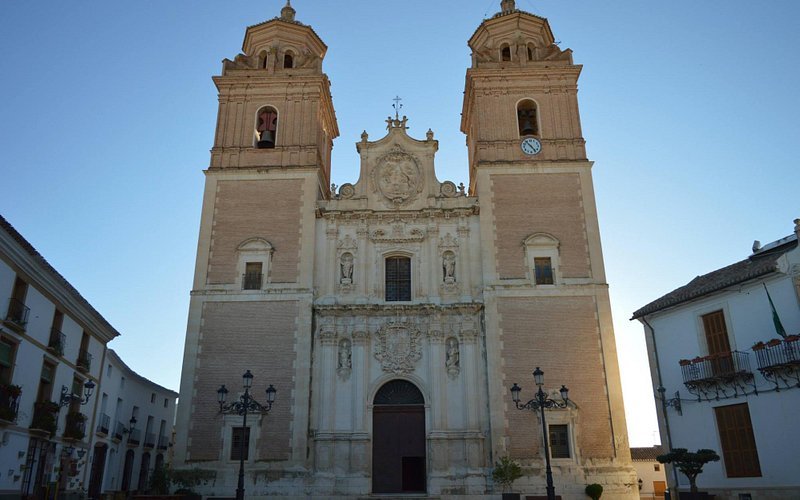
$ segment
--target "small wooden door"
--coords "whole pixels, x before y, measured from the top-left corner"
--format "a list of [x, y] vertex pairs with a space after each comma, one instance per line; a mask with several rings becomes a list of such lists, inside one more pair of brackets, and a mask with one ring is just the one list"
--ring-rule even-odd
[[93, 455], [90, 479], [88, 491], [89, 498], [93, 499], [97, 499], [101, 498], [101, 491], [108, 447], [104, 442], [95, 446]]

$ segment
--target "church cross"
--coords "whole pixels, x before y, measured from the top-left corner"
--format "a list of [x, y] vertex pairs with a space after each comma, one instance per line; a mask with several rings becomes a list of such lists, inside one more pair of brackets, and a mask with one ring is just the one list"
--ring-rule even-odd
[[399, 113], [400, 109], [402, 109], [403, 105], [399, 102], [403, 99], [398, 96], [397, 96], [392, 100], [396, 103], [392, 105], [395, 110], [396, 119], [399, 120]]

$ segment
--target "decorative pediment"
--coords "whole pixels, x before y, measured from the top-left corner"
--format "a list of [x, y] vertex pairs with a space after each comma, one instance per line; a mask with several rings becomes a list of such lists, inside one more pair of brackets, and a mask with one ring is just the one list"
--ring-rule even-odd
[[406, 224], [401, 222], [393, 225], [389, 231], [382, 229], [375, 229], [370, 234], [370, 239], [374, 242], [408, 243], [411, 242], [420, 242], [424, 240], [426, 236], [426, 231], [422, 228], [415, 228], [407, 229]]
[[372, 192], [381, 194], [392, 206], [399, 207], [415, 200], [424, 187], [424, 179], [416, 157], [408, 153], [399, 145], [395, 145], [390, 151], [378, 159], [372, 171], [371, 182]]

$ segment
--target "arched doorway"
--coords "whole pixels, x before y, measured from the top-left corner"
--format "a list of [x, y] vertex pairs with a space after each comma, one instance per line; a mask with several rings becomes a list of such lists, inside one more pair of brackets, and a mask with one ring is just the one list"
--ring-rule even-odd
[[121, 491], [129, 491], [130, 487], [134, 458], [135, 456], [134, 451], [129, 449], [126, 453], [124, 465], [123, 470], [123, 475], [121, 485]]
[[383, 385], [376, 394], [373, 403], [372, 478], [372, 493], [426, 493], [426, 449], [424, 397], [416, 385], [404, 380], [392, 380]]
[[92, 458], [91, 472], [88, 491], [88, 497], [92, 499], [97, 499], [101, 498], [101, 492], [108, 448], [107, 443], [99, 443], [95, 446]]

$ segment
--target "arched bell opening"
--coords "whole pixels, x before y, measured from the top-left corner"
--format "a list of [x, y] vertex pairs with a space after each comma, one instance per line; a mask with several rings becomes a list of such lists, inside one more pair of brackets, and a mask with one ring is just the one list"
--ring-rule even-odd
[[256, 128], [255, 132], [256, 148], [261, 149], [270, 149], [275, 148], [277, 139], [278, 117], [278, 113], [276, 109], [270, 106], [265, 106], [258, 111], [256, 119]]
[[402, 494], [423, 493], [427, 492], [427, 473], [425, 411], [424, 396], [417, 386], [407, 380], [395, 379], [384, 384], [377, 392], [373, 401], [372, 480], [372, 492], [376, 494]]
[[520, 137], [531, 136], [539, 136], [538, 113], [538, 109], [536, 103], [530, 99], [526, 99], [519, 102], [517, 106], [517, 112], [518, 128]]

